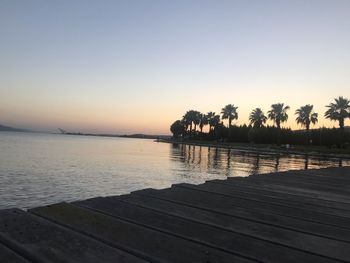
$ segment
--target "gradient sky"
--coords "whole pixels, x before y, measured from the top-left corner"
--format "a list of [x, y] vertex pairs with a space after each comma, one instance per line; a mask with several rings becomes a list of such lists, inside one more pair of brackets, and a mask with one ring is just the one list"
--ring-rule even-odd
[[214, 111], [218, 113], [223, 106], [232, 103], [239, 107], [239, 124], [248, 122], [249, 111], [258, 106], [267, 111], [272, 103], [284, 102], [291, 106], [290, 119], [284, 126], [298, 128], [294, 121], [294, 111], [301, 105], [311, 103], [321, 115], [319, 125], [332, 126], [337, 124], [323, 119], [324, 106], [337, 96], [350, 97], [350, 1], [331, 0], [273, 1], [262, 0], [222, 1], [172, 1], [168, 0], [82, 1], [71, 0], [61, 1], [0, 0], [0, 123], [10, 125], [54, 130], [59, 127], [72, 131], [96, 132], [169, 134], [169, 124], [184, 114], [186, 110], [195, 109], [203, 112]]

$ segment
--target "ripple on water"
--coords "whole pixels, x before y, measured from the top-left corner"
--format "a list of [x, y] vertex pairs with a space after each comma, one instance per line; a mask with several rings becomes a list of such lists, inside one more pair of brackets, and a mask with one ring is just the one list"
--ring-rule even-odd
[[[339, 166], [339, 160], [320, 159], [270, 154], [247, 153], [230, 150], [194, 146], [157, 143], [151, 140], [78, 136], [26, 134], [16, 133], [0, 133], [0, 209], [12, 207], [27, 208], [64, 201], [74, 201], [98, 196], [119, 195], [146, 188], [164, 188], [169, 187], [173, 184], [182, 182], [198, 184], [213, 179], [222, 179], [233, 176], [245, 176], [255, 173], [264, 173], [294, 169], [314, 168], [334, 166]], [[350, 165], [349, 161], [343, 161], [342, 165]]]

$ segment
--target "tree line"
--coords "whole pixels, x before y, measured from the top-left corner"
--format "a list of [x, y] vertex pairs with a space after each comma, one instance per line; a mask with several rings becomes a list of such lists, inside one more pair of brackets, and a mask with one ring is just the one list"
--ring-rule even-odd
[[[307, 104], [298, 108], [295, 112], [295, 121], [306, 129], [299, 131], [293, 131], [289, 128], [282, 128], [281, 125], [289, 119], [288, 112], [291, 108], [283, 103], [278, 103], [272, 104], [270, 109], [266, 115], [261, 108], [254, 108], [249, 115], [249, 125], [233, 125], [233, 121], [238, 119], [238, 107], [233, 104], [229, 104], [222, 108], [220, 115], [213, 112], [209, 112], [205, 114], [195, 110], [188, 110], [181, 119], [174, 122], [170, 127], [172, 133], [174, 138], [193, 139], [222, 140], [235, 142], [274, 143], [328, 145], [330, 144], [344, 147], [344, 143], [350, 141], [349, 133], [344, 133], [345, 120], [350, 117], [350, 102], [347, 98], [340, 96], [326, 106], [327, 109], [324, 114], [325, 118], [338, 122], [339, 129], [330, 129], [324, 128], [311, 130], [311, 126], [318, 122], [318, 113], [314, 112], [314, 108], [312, 104]], [[272, 121], [274, 125], [266, 125], [268, 119]], [[207, 126], [209, 127], [208, 132], [204, 134], [203, 129]], [[227, 119], [227, 126], [222, 122]]]

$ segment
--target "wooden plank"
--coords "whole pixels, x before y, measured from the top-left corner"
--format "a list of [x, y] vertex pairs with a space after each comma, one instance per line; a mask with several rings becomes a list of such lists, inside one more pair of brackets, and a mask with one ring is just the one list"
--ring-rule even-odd
[[[247, 180], [247, 178], [228, 178], [226, 181], [227, 184], [240, 185], [244, 185], [244, 186], [256, 189], [257, 188], [272, 191], [278, 192], [283, 194], [311, 198], [316, 200], [327, 201], [341, 204], [350, 205], [350, 200], [345, 196], [338, 197], [324, 192], [309, 190], [311, 189], [301, 189], [297, 187], [292, 187], [286, 186], [279, 184], [275, 184], [272, 182], [266, 183], [255, 180]], [[220, 180], [211, 180], [214, 182], [218, 182]], [[220, 181], [225, 182], [224, 179]]]
[[[314, 183], [321, 182], [328, 182], [335, 185], [338, 185], [340, 180], [348, 184], [350, 183], [350, 171], [349, 167], [342, 167], [340, 168], [327, 168], [321, 169], [295, 170], [283, 171], [260, 174], [262, 176], [271, 176], [275, 175], [282, 176], [291, 176], [296, 178], [313, 180]], [[255, 174], [251, 176], [259, 176], [259, 174]]]
[[299, 172], [298, 170], [298, 173], [302, 174], [311, 175], [323, 178], [334, 179], [340, 179], [344, 181], [350, 181], [350, 167], [341, 167], [339, 168], [326, 168], [316, 169], [302, 170]]
[[181, 217], [171, 215], [138, 206], [115, 199], [105, 198], [95, 198], [73, 204], [88, 208], [114, 217], [119, 218], [143, 225], [147, 227], [178, 236], [182, 238], [193, 240], [215, 248], [224, 250], [228, 252], [241, 255], [247, 257], [251, 257], [259, 261], [270, 262], [280, 262], [282, 257], [284, 262], [328, 262], [331, 260], [318, 255], [311, 254], [306, 251], [302, 251], [298, 249], [292, 249], [283, 245], [278, 244], [239, 233], [225, 230], [207, 224], [203, 224], [197, 221], [185, 219]]
[[[312, 211], [292, 209], [288, 207], [254, 201], [232, 197], [223, 196], [219, 194], [204, 192], [192, 189], [176, 187], [163, 190], [150, 190], [137, 192], [135, 193], [148, 194], [152, 194], [153, 196], [170, 199], [182, 201], [186, 204], [186, 201], [201, 206], [210, 206], [214, 209], [220, 208], [223, 211], [233, 211], [231, 212], [240, 211], [243, 215], [248, 215], [252, 214], [253, 218], [263, 215], [267, 216], [273, 214], [287, 219], [292, 218], [298, 219], [301, 221], [307, 221], [312, 222], [350, 229], [350, 221], [348, 218], [324, 214]], [[186, 196], [188, 200], [184, 197]]]
[[321, 199], [308, 196], [300, 195], [293, 193], [291, 193], [277, 187], [267, 187], [254, 185], [246, 181], [242, 180], [213, 180], [205, 182], [208, 184], [213, 184], [224, 185], [230, 187], [238, 192], [251, 193], [258, 194], [264, 196], [272, 197], [281, 200], [287, 200], [293, 202], [297, 204], [301, 203], [313, 206], [334, 208], [343, 210], [350, 211], [350, 204]]
[[[110, 199], [120, 200], [165, 213], [193, 220], [225, 229], [259, 238], [264, 238], [271, 241], [283, 244], [287, 246], [299, 248], [300, 240], [304, 239], [298, 233], [315, 235], [327, 238], [346, 242], [350, 242], [349, 230], [316, 223], [312, 223], [303, 221], [300, 225], [300, 220], [296, 220], [292, 218], [282, 218], [271, 215], [257, 218], [258, 220], [244, 218], [234, 215], [225, 214], [220, 212], [210, 211], [192, 206], [184, 205], [172, 201], [141, 195], [126, 195], [118, 197], [107, 197]], [[283, 226], [281, 228], [278, 224]]]
[[229, 186], [225, 185], [212, 184], [206, 183], [198, 185], [187, 184], [177, 184], [172, 187], [182, 187], [212, 193], [245, 200], [253, 201], [265, 204], [270, 204], [308, 212], [313, 211], [319, 213], [338, 216], [348, 218], [350, 218], [350, 211], [329, 207], [323, 207], [312, 205], [307, 204], [303, 202], [298, 202], [285, 200], [269, 196], [256, 194], [252, 192], [247, 193], [234, 189]]
[[120, 247], [127, 251], [147, 256], [150, 260], [160, 262], [251, 262], [251, 260], [220, 250], [194, 242], [187, 240], [133, 223], [115, 218], [83, 208], [64, 203], [38, 208], [30, 210], [31, 212], [68, 227], [103, 241], [113, 246]]
[[28, 261], [21, 256], [16, 253], [3, 245], [0, 242], [0, 262], [7, 263], [29, 263], [29, 261]]
[[[344, 174], [340, 172], [343, 171], [343, 168], [337, 168], [334, 172], [334, 169], [330, 169], [327, 173], [323, 172], [319, 172], [316, 170], [300, 170], [294, 171], [280, 172], [276, 174], [283, 176], [285, 175], [288, 176], [292, 176], [299, 179], [304, 180], [304, 179], [308, 180], [312, 180], [314, 182], [322, 183], [326, 183], [335, 186], [350, 186], [350, 174], [348, 175], [344, 175]], [[259, 175], [255, 175], [253, 176], [257, 176]], [[269, 173], [272, 174], [273, 176], [273, 173]]]
[[[271, 213], [271, 211], [266, 211], [268, 207], [262, 207], [258, 204], [249, 205], [244, 203], [241, 208], [238, 203], [230, 198], [201, 192], [183, 188], [171, 188], [173, 189], [159, 190], [150, 189], [134, 192], [135, 195], [149, 196], [178, 203], [184, 205], [191, 206], [209, 211], [225, 214], [256, 222], [259, 222], [293, 230], [322, 236], [326, 236], [332, 233], [332, 231], [322, 231], [328, 227], [332, 229], [337, 228], [341, 230], [345, 229], [349, 230], [349, 220], [338, 220], [338, 217], [330, 217], [326, 216], [318, 221], [325, 221], [330, 220], [329, 224], [319, 223], [315, 221], [308, 221], [301, 218], [290, 217], [287, 213], [285, 214]], [[338, 221], [335, 224], [332, 220]]]
[[290, 175], [268, 174], [270, 175], [260, 175], [250, 176], [245, 179], [257, 182], [263, 182], [268, 183], [272, 182], [278, 184], [290, 186], [295, 186], [299, 188], [310, 189], [318, 191], [325, 192], [331, 194], [343, 196], [343, 198], [349, 198], [350, 194], [350, 190], [345, 187], [341, 187], [333, 186], [316, 182], [315, 180], [299, 179]]
[[18, 253], [24, 255], [32, 261], [37, 262], [85, 262], [89, 263], [104, 262], [146, 262], [120, 250], [115, 249], [102, 243], [66, 229], [33, 215], [17, 209], [8, 209], [0, 211], [0, 234], [1, 242], [5, 243]]
[[258, 187], [268, 188], [273, 189], [291, 194], [310, 197], [311, 198], [316, 198], [318, 199], [332, 201], [341, 203], [350, 204], [350, 200], [349, 195], [342, 195], [328, 192], [324, 190], [314, 189], [305, 186], [301, 183], [296, 184], [279, 182], [280, 181], [268, 180], [252, 180], [248, 178], [228, 178], [227, 181], [231, 183], [241, 182], [245, 182], [246, 184]]
[[[266, 233], [271, 233], [272, 235], [268, 236], [267, 240], [271, 240], [294, 247], [294, 245], [288, 243], [290, 238], [293, 241], [295, 233], [301, 233], [320, 236], [327, 238], [346, 242], [350, 242], [349, 230], [316, 223], [311, 223], [307, 221], [301, 221], [296, 219], [276, 216], [277, 215], [268, 215], [258, 214], [258, 218], [250, 218], [248, 214], [243, 212], [238, 209], [236, 214], [230, 213], [230, 214], [209, 210], [206, 208], [197, 207], [192, 205], [183, 205], [172, 200], [160, 199], [154, 196], [140, 195], [127, 195], [118, 197], [108, 197], [108, 198], [121, 200], [166, 213], [172, 214], [175, 210], [175, 215], [186, 218], [209, 224], [213, 224], [218, 227], [228, 228], [233, 231], [263, 238]], [[171, 210], [171, 212], [166, 211], [168, 205]], [[277, 232], [281, 232], [284, 234], [272, 234]], [[292, 234], [291, 238], [287, 237]], [[278, 239], [281, 235], [282, 239]]]
[[267, 179], [271, 179], [284, 181], [302, 182], [315, 188], [320, 187], [325, 189], [329, 189], [329, 191], [335, 190], [337, 191], [344, 191], [345, 193], [349, 193], [349, 189], [350, 183], [346, 176], [337, 177], [323, 176], [317, 176], [317, 173], [313, 172], [309, 170], [299, 170], [295, 171], [290, 171], [278, 172], [263, 174], [255, 174], [251, 175], [246, 179], [262, 180]]
[[314, 175], [311, 173], [307, 173], [303, 171], [289, 171], [285, 172], [281, 172], [265, 174], [254, 174], [249, 176], [248, 178], [255, 179], [259, 179], [270, 178], [289, 181], [296, 181], [300, 182], [307, 183], [316, 187], [320, 186], [323, 187], [325, 186], [331, 190], [335, 188], [336, 190], [340, 189], [343, 191], [344, 189], [346, 193], [348, 189], [346, 188], [350, 186], [350, 181], [343, 178], [333, 178], [321, 176]]

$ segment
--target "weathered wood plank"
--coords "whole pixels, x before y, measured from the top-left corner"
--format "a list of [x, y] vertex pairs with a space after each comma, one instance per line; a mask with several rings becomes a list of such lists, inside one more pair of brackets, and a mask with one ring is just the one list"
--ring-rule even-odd
[[327, 168], [325, 173], [321, 171], [324, 169], [312, 170], [293, 170], [280, 172], [276, 172], [263, 174], [256, 174], [250, 175], [250, 178], [261, 177], [270, 177], [291, 178], [296, 180], [300, 180], [318, 185], [326, 184], [328, 186], [333, 186], [337, 187], [350, 186], [350, 173], [348, 170], [345, 174], [346, 168]]
[[26, 259], [16, 253], [3, 245], [0, 242], [0, 262], [7, 263], [30, 263]]
[[[196, 194], [189, 192], [185, 192], [189, 189], [174, 188], [170, 191], [164, 190], [154, 190], [140, 191], [136, 193], [136, 194], [153, 196], [157, 198], [162, 198], [185, 205], [192, 205], [198, 208], [205, 209], [205, 210], [229, 215], [237, 215], [242, 218], [248, 219], [253, 221], [260, 220], [264, 220], [266, 224], [272, 224], [277, 225], [270, 217], [267, 221], [266, 215], [262, 214], [258, 214], [252, 209], [247, 210], [242, 212], [242, 210], [237, 212], [237, 207], [235, 207], [227, 200], [223, 200], [219, 198], [213, 197], [209, 198], [204, 195]], [[332, 240], [324, 240], [324, 242], [319, 243], [324, 246], [324, 250], [320, 253], [330, 253], [334, 256], [334, 250], [329, 251], [325, 252], [327, 248], [333, 247], [334, 249], [338, 249], [345, 250], [341, 253], [350, 253], [350, 244], [346, 242], [340, 242]], [[288, 218], [285, 218], [285, 222], [281, 222], [281, 218], [275, 218], [280, 220], [280, 227], [285, 227], [288, 223]], [[200, 201], [198, 203], [198, 199], [194, 202], [192, 201], [198, 197]], [[310, 241], [310, 244], [315, 244], [315, 241]], [[343, 254], [344, 258], [350, 256], [350, 255], [345, 255]], [[247, 212], [243, 218], [244, 212]], [[318, 249], [315, 253], [320, 252]], [[336, 254], [340, 255], [336, 251], [335, 255]], [[299, 224], [303, 223], [301, 220]], [[250, 215], [249, 217], [246, 215]]]
[[347, 195], [335, 193], [331, 193], [325, 190], [321, 190], [307, 187], [301, 182], [297, 183], [285, 183], [277, 181], [271, 180], [253, 180], [248, 177], [246, 178], [228, 178], [227, 181], [231, 183], [232, 182], [243, 182], [249, 185], [266, 188], [267, 189], [271, 188], [276, 190], [285, 192], [291, 194], [310, 197], [319, 199], [324, 200], [332, 201], [341, 203], [350, 204], [350, 195]]
[[350, 192], [348, 188], [350, 185], [346, 180], [340, 180], [342, 179], [335, 180], [327, 179], [320, 177], [314, 177], [306, 174], [296, 173], [290, 172], [285, 172], [266, 174], [258, 175], [254, 174], [247, 177], [247, 179], [262, 180], [271, 179], [282, 182], [294, 182], [299, 183], [301, 182], [306, 185], [315, 189], [320, 188], [327, 191], [331, 192], [335, 191], [337, 194], [338, 192], [345, 193], [346, 195]]
[[343, 210], [350, 211], [350, 204], [321, 199], [308, 196], [300, 195], [286, 191], [275, 186], [266, 187], [261, 185], [259, 186], [255, 185], [243, 180], [212, 180], [205, 183], [209, 185], [214, 184], [223, 185], [228, 186], [238, 192], [243, 192], [249, 194], [251, 193], [274, 198], [281, 200], [287, 200], [295, 203], [296, 204], [302, 204], [320, 207], [334, 208]]
[[[223, 212], [227, 213], [231, 212], [239, 216], [244, 216], [248, 218], [257, 220], [261, 218], [267, 217], [272, 214], [276, 216], [275, 220], [278, 218], [282, 221], [281, 226], [287, 224], [288, 218], [300, 219], [300, 225], [304, 221], [312, 222], [350, 229], [350, 220], [347, 218], [335, 216], [308, 211], [302, 211], [282, 206], [275, 205], [248, 200], [239, 199], [232, 197], [228, 197], [212, 193], [199, 191], [186, 188], [174, 187], [170, 189], [160, 190], [153, 190], [149, 189], [141, 191], [134, 192], [134, 194], [145, 194], [176, 201], [196, 206]], [[270, 222], [277, 222], [271, 220]]]
[[89, 262], [93, 263], [100, 262], [146, 262], [120, 250], [115, 249], [102, 243], [69, 230], [33, 215], [17, 209], [0, 210], [0, 236], [2, 242], [7, 244], [17, 252], [22, 254], [29, 258], [35, 262]]
[[284, 174], [285, 175], [275, 174], [270, 174], [268, 175], [255, 175], [247, 177], [246, 176], [246, 180], [252, 180], [250, 181], [269, 183], [273, 182], [273, 183], [281, 185], [292, 186], [300, 188], [309, 189], [317, 191], [324, 192], [338, 196], [338, 195], [349, 200], [350, 192], [348, 188], [344, 187], [340, 187], [319, 183], [314, 180], [301, 179], [292, 176], [292, 174], [288, 175]]
[[252, 236], [261, 238], [293, 247], [299, 248], [300, 240], [304, 239], [298, 233], [321, 236], [327, 238], [346, 242], [350, 242], [349, 230], [341, 228], [303, 221], [297, 220], [292, 218], [283, 218], [273, 215], [264, 216], [260, 214], [258, 218], [254, 219], [223, 213], [181, 204], [176, 202], [144, 195], [127, 195], [118, 197], [107, 197], [113, 200], [120, 200], [165, 213], [181, 217], [216, 226], [217, 227]]
[[74, 204], [101, 212], [111, 216], [131, 221], [144, 226], [184, 238], [192, 240], [220, 249], [247, 257], [251, 257], [257, 260], [267, 262], [280, 262], [281, 258], [286, 262], [328, 262], [332, 260], [306, 252], [297, 249], [292, 249], [283, 245], [278, 244], [239, 233], [225, 230], [206, 224], [201, 223], [197, 221], [185, 219], [181, 217], [170, 215], [165, 213], [159, 212], [114, 199], [102, 198], [97, 198], [75, 203]]
[[201, 244], [187, 240], [133, 223], [99, 213], [83, 208], [64, 203], [32, 209], [31, 212], [46, 218], [103, 241], [113, 246], [119, 247], [136, 254], [144, 255], [151, 260], [159, 262], [251, 262], [251, 260], [232, 254]]
[[350, 167], [338, 167], [334, 168], [326, 168], [316, 169], [302, 170], [298, 171], [298, 174], [302, 174], [315, 176], [323, 178], [334, 179], [340, 180], [348, 182], [350, 181]]
[[[326, 184], [338, 187], [338, 186], [342, 187], [343, 186], [350, 186], [350, 173], [349, 175], [345, 175], [343, 174], [339, 176], [339, 174], [334, 172], [334, 171], [334, 169], [330, 168], [328, 173], [317, 172], [317, 170], [305, 170], [291, 171], [274, 173], [266, 174], [261, 174], [261, 176], [263, 176], [268, 175], [266, 176], [277, 174], [275, 175], [284, 176], [291, 176], [297, 179], [310, 181], [310, 182], [322, 184]], [[336, 171], [340, 171], [340, 169], [336, 168], [338, 170], [335, 170]], [[255, 176], [260, 176], [258, 175], [252, 175]]]
[[184, 184], [177, 184], [172, 187], [182, 187], [222, 195], [235, 198], [236, 199], [240, 199], [254, 201], [261, 203], [287, 207], [293, 209], [309, 212], [313, 211], [319, 213], [323, 214], [334, 215], [347, 218], [350, 218], [350, 211], [329, 207], [321, 207], [313, 205], [309, 205], [303, 202], [297, 202], [285, 200], [269, 196], [256, 194], [252, 192], [246, 193], [230, 187], [226, 185], [222, 185], [205, 183], [200, 185]]

